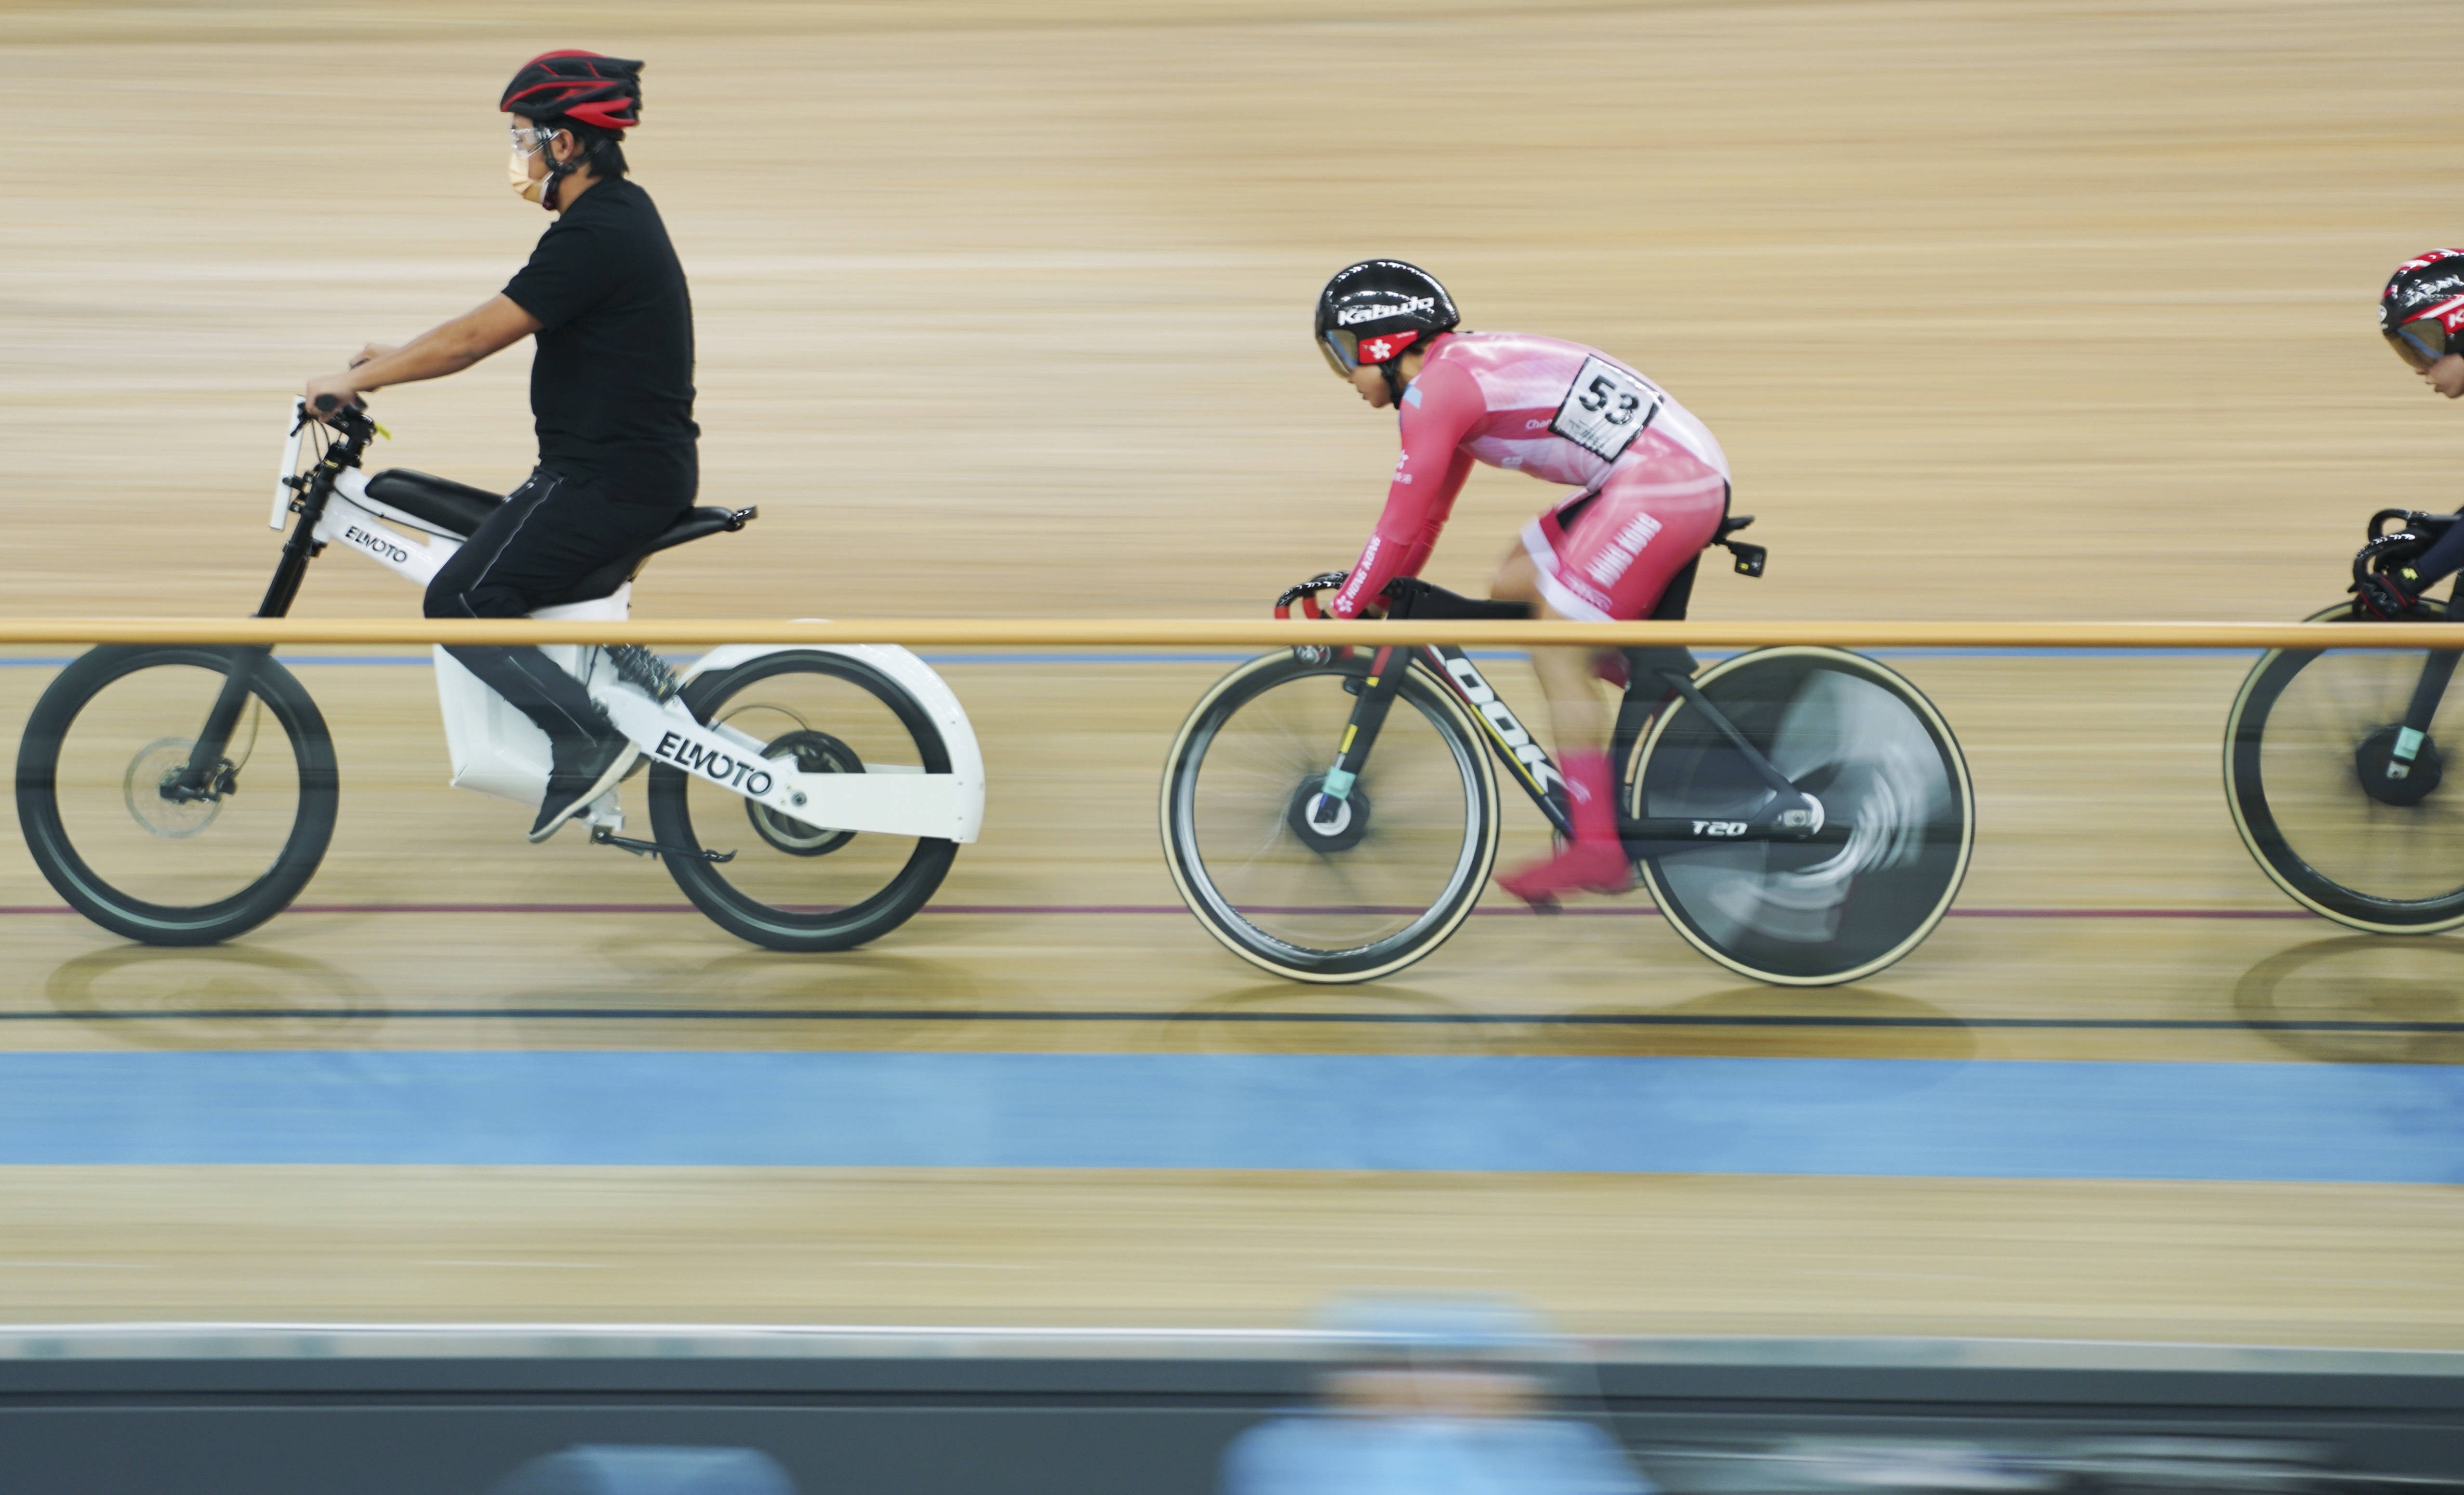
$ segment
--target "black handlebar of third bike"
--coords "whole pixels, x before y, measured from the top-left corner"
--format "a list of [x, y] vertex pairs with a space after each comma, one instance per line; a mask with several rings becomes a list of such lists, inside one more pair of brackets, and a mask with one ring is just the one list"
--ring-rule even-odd
[[[2367, 541], [2355, 555], [2351, 570], [2356, 588], [2373, 569], [2381, 571], [2409, 560], [2427, 550], [2464, 517], [2458, 514], [2442, 515], [2397, 509], [2382, 509], [2372, 516], [2366, 528]], [[2385, 527], [2392, 520], [2400, 526], [2390, 531]]]

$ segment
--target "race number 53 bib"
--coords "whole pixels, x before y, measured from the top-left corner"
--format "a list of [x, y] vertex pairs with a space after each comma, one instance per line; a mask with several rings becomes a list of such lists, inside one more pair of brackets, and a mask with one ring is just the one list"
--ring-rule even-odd
[[1606, 461], [1614, 461], [1649, 424], [1665, 396], [1639, 375], [1595, 355], [1585, 361], [1548, 429]]

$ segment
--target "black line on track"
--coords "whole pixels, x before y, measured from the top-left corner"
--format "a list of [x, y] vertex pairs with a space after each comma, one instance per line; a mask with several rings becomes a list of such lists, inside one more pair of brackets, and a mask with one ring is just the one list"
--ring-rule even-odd
[[1706, 1027], [1829, 1029], [1993, 1029], [2091, 1031], [2233, 1031], [2422, 1035], [2464, 1033], [2464, 1022], [2163, 1020], [2022, 1018], [1885, 1017], [1846, 1015], [1573, 1014], [1419, 1014], [1333, 1012], [1179, 1014], [1168, 1012], [882, 1009], [555, 1008], [237, 1008], [179, 1012], [113, 1009], [75, 1012], [0, 1011], [0, 1022], [36, 1022], [338, 1020], [590, 1021], [840, 1022], [845, 1022], [1130, 1023], [1191, 1022], [1400, 1025]]

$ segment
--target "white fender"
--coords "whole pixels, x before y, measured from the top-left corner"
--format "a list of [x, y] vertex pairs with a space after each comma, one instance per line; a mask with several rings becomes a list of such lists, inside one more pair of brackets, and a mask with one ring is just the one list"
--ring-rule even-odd
[[[943, 679], [922, 660], [904, 647], [885, 645], [725, 645], [708, 651], [682, 675], [687, 683], [709, 671], [728, 669], [763, 656], [784, 652], [816, 652], [840, 655], [870, 665], [908, 693], [939, 731], [949, 755], [956, 795], [953, 823], [942, 836], [968, 845], [979, 838], [985, 794], [986, 776], [979, 745], [958, 698]], [[943, 776], [920, 775], [927, 780]]]

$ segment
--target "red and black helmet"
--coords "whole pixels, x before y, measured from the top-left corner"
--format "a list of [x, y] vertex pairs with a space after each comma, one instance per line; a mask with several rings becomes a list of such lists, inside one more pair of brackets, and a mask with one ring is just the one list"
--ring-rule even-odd
[[2399, 266], [2383, 292], [2380, 316], [2382, 334], [2408, 365], [2421, 371], [2452, 352], [2464, 351], [2464, 250], [2449, 248], [2431, 251]]
[[539, 121], [560, 120], [611, 131], [623, 131], [638, 126], [641, 104], [640, 73], [643, 61], [612, 57], [581, 49], [547, 52], [526, 62], [512, 78], [500, 100], [500, 111]]

